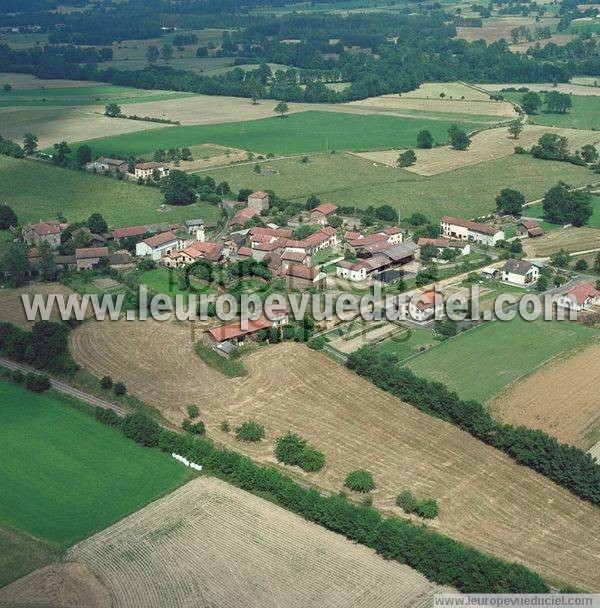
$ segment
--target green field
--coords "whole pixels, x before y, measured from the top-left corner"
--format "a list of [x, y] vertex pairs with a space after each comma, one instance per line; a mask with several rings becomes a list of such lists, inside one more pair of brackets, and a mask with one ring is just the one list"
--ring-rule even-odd
[[422, 348], [423, 350], [437, 346], [439, 344], [434, 339], [434, 335], [432, 329], [412, 328], [407, 328], [405, 331], [393, 336], [393, 337], [378, 344], [376, 348], [378, 352], [386, 354], [393, 354], [398, 357], [400, 362], [420, 353]]
[[150, 450], [124, 438], [119, 431], [106, 427], [85, 413], [48, 394], [35, 394], [6, 380], [0, 383], [0, 455], [2, 463], [0, 470], [0, 522], [48, 543], [61, 547], [69, 545], [102, 529], [177, 487], [190, 478], [190, 471], [159, 451]]
[[0, 155], [0, 200], [12, 206], [22, 224], [56, 217], [60, 211], [70, 222], [87, 219], [92, 212], [100, 212], [111, 226], [120, 226], [171, 221], [181, 221], [186, 218], [201, 217], [207, 221], [217, 221], [222, 211], [215, 206], [204, 203], [172, 208], [167, 213], [159, 210], [164, 198], [158, 189], [138, 185], [133, 182], [116, 180], [84, 172], [59, 168], [43, 162], [15, 159]]
[[[539, 224], [546, 230], [559, 228], [560, 226], [556, 224], [552, 224], [543, 218], [545, 218], [542, 204], [537, 204], [525, 208], [522, 214], [528, 217], [539, 218], [543, 221]], [[596, 228], [600, 228], [600, 195], [594, 195], [592, 198], [592, 206], [593, 212], [586, 226]]]
[[[554, 113], [549, 113], [544, 110], [545, 106], [537, 113], [531, 116], [531, 122], [535, 124], [561, 127], [587, 129], [600, 130], [600, 97], [596, 95], [571, 95], [573, 106], [566, 114]], [[500, 93], [507, 99], [514, 102], [520, 102], [524, 93]], [[544, 95], [540, 94], [543, 101]]]
[[342, 205], [354, 205], [365, 208], [369, 205], [391, 204], [399, 210], [402, 217], [416, 211], [424, 212], [432, 220], [447, 214], [470, 217], [486, 214], [495, 208], [495, 197], [502, 188], [511, 187], [520, 190], [529, 201], [541, 198], [547, 190], [561, 179], [573, 185], [583, 185], [594, 181], [594, 176], [588, 169], [565, 163], [538, 160], [528, 156], [516, 155], [463, 168], [430, 177], [424, 177], [402, 169], [392, 168], [347, 154], [311, 156], [311, 162], [303, 164], [296, 158], [265, 163], [279, 173], [272, 175], [260, 175], [254, 172], [254, 164], [232, 166], [207, 172], [218, 182], [226, 180], [234, 190], [242, 188], [271, 189], [281, 196], [302, 201], [310, 194], [317, 194], [322, 200]]
[[418, 376], [443, 383], [456, 392], [463, 398], [484, 401], [495, 395], [510, 383], [529, 373], [538, 366], [551, 358], [588, 343], [598, 336], [598, 332], [575, 322], [545, 321], [527, 322], [517, 317], [511, 322], [493, 321], [472, 329], [446, 341], [438, 346], [409, 360], [406, 365]]
[[[363, 150], [413, 146], [418, 132], [423, 129], [429, 129], [437, 142], [447, 138], [447, 130], [452, 123], [448, 121], [401, 118], [384, 115], [365, 115], [312, 110], [283, 117], [276, 117], [240, 122], [209, 125], [179, 126], [90, 140], [86, 142], [92, 148], [94, 155], [98, 156], [116, 153], [139, 156], [160, 148], [191, 146], [203, 143], [212, 143], [260, 152], [286, 155], [335, 150]], [[469, 123], [456, 119], [454, 122], [466, 129], [472, 129], [480, 123]], [[78, 146], [80, 142], [73, 145], [73, 150]]]
[[[95, 84], [85, 86], [27, 89], [15, 89], [10, 94], [0, 93], [0, 107], [15, 106], [65, 106], [104, 105], [108, 103], [115, 103], [122, 104], [167, 100], [193, 96], [193, 93], [147, 90], [111, 85]], [[5, 79], [10, 83], [10, 78]]]

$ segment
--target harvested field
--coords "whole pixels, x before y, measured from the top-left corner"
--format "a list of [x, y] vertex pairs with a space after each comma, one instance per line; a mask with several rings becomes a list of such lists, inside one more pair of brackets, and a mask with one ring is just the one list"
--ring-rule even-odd
[[[27, 320], [23, 306], [21, 294], [28, 294], [32, 296], [37, 293], [46, 296], [53, 294], [60, 294], [65, 296], [76, 293], [61, 283], [35, 283], [16, 289], [12, 289], [6, 288], [0, 289], [0, 321], [13, 323], [15, 325], [29, 330], [34, 323]], [[59, 321], [59, 314], [54, 310], [50, 320], [55, 321]], [[40, 320], [39, 314], [36, 320]]]
[[[247, 454], [261, 462], [274, 464], [274, 439], [291, 428], [325, 452], [328, 466], [317, 474], [296, 474], [333, 493], [342, 489], [343, 479], [349, 470], [366, 467], [372, 471], [377, 487], [373, 494], [375, 506], [400, 515], [393, 502], [402, 488], [410, 488], [417, 496], [434, 497], [440, 500], [440, 517], [432, 525], [444, 533], [507, 559], [520, 561], [554, 581], [564, 581], [591, 590], [600, 590], [600, 573], [594, 565], [600, 557], [600, 511], [528, 469], [519, 466], [499, 451], [487, 446], [449, 424], [425, 414], [382, 391], [326, 357], [303, 346], [290, 343], [260, 348], [242, 360], [249, 373], [243, 378], [227, 379], [195, 358], [189, 331], [183, 324], [167, 323], [87, 323], [79, 327], [71, 335], [71, 350], [76, 360], [97, 376], [110, 375], [125, 382], [131, 392], [158, 408], [167, 419], [179, 424], [185, 416], [185, 405], [198, 402], [209, 436]], [[257, 445], [240, 444], [219, 429], [220, 422], [227, 417], [233, 427], [252, 417], [266, 426], [267, 439]], [[160, 353], [160, 359], [138, 355], [145, 352]]]
[[600, 425], [600, 404], [598, 400], [598, 392], [600, 388], [600, 346], [594, 345], [566, 358], [561, 359], [553, 365], [546, 366], [511, 387], [507, 392], [490, 402], [490, 406], [495, 416], [511, 424], [528, 426], [541, 429], [560, 440], [577, 446], [587, 450], [598, 440], [593, 433]]
[[248, 607], [308, 607], [339, 606], [418, 607], [427, 605], [433, 594], [442, 590], [407, 566], [384, 560], [365, 547], [351, 543], [342, 537], [264, 500], [217, 479], [204, 477], [194, 481], [71, 549], [66, 557], [85, 564], [95, 572], [110, 590], [114, 608], [184, 608], [218, 606], [225, 608]]
[[551, 43], [561, 46], [566, 44], [577, 37], [573, 34], [559, 34], [553, 33], [551, 38], [540, 40], [536, 40], [529, 42], [524, 42], [516, 44], [510, 44], [509, 47], [512, 52], [526, 53], [528, 49], [536, 47], [537, 44], [542, 48]]
[[[416, 149], [417, 163], [405, 170], [425, 176], [430, 176], [492, 160], [500, 159], [504, 157], [513, 155], [515, 146], [532, 147], [542, 135], [550, 132], [567, 137], [570, 145], [573, 150], [589, 143], [593, 144], [600, 141], [600, 132], [577, 129], [564, 129], [535, 125], [526, 125], [523, 131], [517, 140], [510, 135], [506, 127], [485, 130], [473, 136], [471, 145], [467, 151], [457, 151], [445, 146], [429, 149]], [[400, 150], [392, 150], [360, 153], [356, 155], [366, 159], [392, 166], [396, 166]]]
[[51, 564], [35, 571], [0, 590], [0, 608], [34, 607], [71, 608], [111, 608], [113, 604], [109, 593], [87, 566], [75, 563]]
[[103, 115], [102, 110], [85, 107], [32, 107], [13, 106], [9, 107], [0, 107], [0, 122], [2, 126], [2, 136], [21, 142], [25, 133], [34, 132], [38, 138], [40, 148], [51, 147], [55, 142], [64, 140], [69, 141], [80, 140], [167, 127], [167, 125], [152, 122], [110, 118]]
[[248, 160], [248, 155], [247, 151], [236, 148], [221, 146], [214, 144], [201, 144], [201, 145], [189, 147], [193, 158], [191, 161], [182, 161], [181, 165], [177, 168], [174, 164], [170, 163], [172, 169], [176, 168], [187, 171], [200, 171], [215, 167], [221, 167]]
[[459, 99], [464, 96], [467, 101], [480, 101], [490, 103], [489, 95], [467, 84], [460, 82], [449, 82], [445, 83], [424, 83], [416, 89], [402, 94], [402, 99], [439, 99], [441, 93], [447, 98]]
[[511, 30], [517, 27], [522, 26], [529, 27], [532, 31], [537, 27], [552, 27], [558, 23], [558, 19], [554, 18], [544, 18], [537, 22], [533, 16], [528, 17], [512, 16], [503, 16], [485, 20], [483, 27], [457, 27], [457, 38], [461, 38], [469, 41], [484, 39], [488, 44], [504, 38], [507, 42], [511, 42]]
[[[10, 83], [14, 90], [21, 90], [51, 88], [80, 87], [90, 87], [90, 81], [84, 81], [57, 79], [42, 79], [30, 74], [6, 72], [0, 72], [0, 83]], [[97, 86], [109, 86], [107, 83], [93, 82]]]
[[526, 239], [524, 242], [524, 248], [528, 257], [547, 257], [561, 249], [571, 252], [585, 251], [593, 249], [600, 249], [600, 232], [597, 228], [579, 227], [568, 227], [551, 231], [540, 237], [533, 239]]

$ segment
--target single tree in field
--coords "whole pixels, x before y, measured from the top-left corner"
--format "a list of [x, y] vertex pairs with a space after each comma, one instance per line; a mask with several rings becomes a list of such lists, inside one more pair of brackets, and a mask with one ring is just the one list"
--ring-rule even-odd
[[160, 52], [158, 48], [156, 46], [152, 45], [147, 48], [146, 53], [146, 58], [149, 64], [155, 64], [158, 60], [160, 56]]
[[429, 149], [433, 147], [434, 141], [430, 131], [426, 130], [421, 130], [417, 135], [417, 147], [424, 149]]
[[523, 194], [516, 189], [508, 188], [503, 188], [496, 198], [496, 206], [498, 210], [506, 214], [519, 215], [521, 214], [525, 198]]
[[584, 160], [588, 163], [592, 163], [597, 161], [599, 157], [598, 151], [594, 145], [590, 144], [587, 144], [582, 147], [581, 151], [581, 155]]
[[111, 117], [118, 117], [122, 115], [122, 111], [120, 106], [116, 103], [110, 103], [105, 106], [105, 115]]
[[471, 141], [469, 137], [463, 130], [459, 129], [456, 125], [452, 125], [448, 130], [450, 138], [451, 147], [456, 150], [466, 150], [470, 145]]
[[519, 136], [523, 130], [523, 125], [520, 120], [516, 120], [512, 122], [511, 122], [508, 128], [509, 133], [513, 136], [514, 139], [518, 139]]
[[7, 83], [3, 85], [3, 90], [5, 94], [9, 94], [12, 90], [12, 85], [11, 85], [8, 83]]
[[58, 165], [62, 165], [65, 164], [67, 156], [71, 151], [66, 141], [62, 141], [53, 145], [54, 150], [56, 151], [53, 157], [53, 162]]
[[407, 150], [399, 155], [398, 160], [397, 158], [397, 163], [399, 167], [408, 167], [416, 163], [416, 156], [414, 150]]
[[11, 287], [23, 287], [27, 282], [29, 267], [27, 252], [27, 246], [23, 243], [17, 242], [10, 245], [0, 262], [0, 267], [6, 275], [6, 283]]
[[37, 151], [38, 145], [38, 140], [37, 136], [29, 132], [25, 134], [23, 142], [23, 148], [27, 156], [31, 156]]
[[3, 203], [0, 207], [0, 230], [5, 230], [12, 226], [16, 226], [18, 224], [18, 220], [16, 215], [13, 209], [9, 206]]
[[533, 114], [537, 112], [541, 106], [542, 102], [541, 98], [538, 93], [532, 92], [528, 92], [523, 95], [520, 106], [521, 105], [524, 111], [528, 114]]
[[280, 101], [277, 105], [274, 110], [274, 112], [278, 113], [282, 118], [288, 111], [289, 113], [289, 108], [288, 104], [284, 101]]
[[164, 63], [169, 63], [171, 60], [173, 56], [173, 48], [170, 44], [166, 44], [161, 47], [161, 53], [162, 59], [166, 62]]
[[92, 150], [88, 145], [84, 144], [77, 149], [77, 163], [80, 168], [87, 164], [92, 162]]

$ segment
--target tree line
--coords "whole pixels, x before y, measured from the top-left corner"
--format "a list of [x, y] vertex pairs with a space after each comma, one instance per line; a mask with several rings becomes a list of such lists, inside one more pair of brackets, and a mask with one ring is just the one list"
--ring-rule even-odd
[[428, 381], [416, 376], [407, 368], [399, 367], [399, 359], [394, 354], [383, 354], [368, 346], [364, 346], [348, 356], [347, 367], [368, 378], [377, 386], [416, 407], [420, 410], [454, 424], [486, 443], [506, 453], [518, 463], [529, 467], [569, 490], [579, 497], [600, 506], [600, 467], [589, 454], [576, 447], [561, 443], [541, 430], [530, 429], [522, 426], [517, 427], [495, 421], [483, 405], [475, 400], [463, 400], [441, 383]]

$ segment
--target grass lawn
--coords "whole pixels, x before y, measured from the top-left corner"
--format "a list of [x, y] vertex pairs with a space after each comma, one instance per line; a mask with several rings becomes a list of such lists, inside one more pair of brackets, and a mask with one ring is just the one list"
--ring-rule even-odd
[[[523, 214], [529, 217], [539, 218], [543, 221], [539, 224], [546, 230], [562, 227], [556, 224], [553, 224], [544, 219], [545, 217], [542, 204], [537, 204], [525, 208]], [[600, 228], [600, 195], [592, 195], [592, 206], [593, 212], [586, 226], [596, 228]]]
[[188, 218], [201, 217], [207, 221], [217, 221], [220, 217], [221, 211], [216, 206], [204, 203], [172, 208], [167, 212], [158, 211], [164, 198], [158, 189], [138, 185], [129, 181], [121, 181], [80, 171], [64, 169], [42, 162], [15, 159], [0, 155], [0, 200], [12, 206], [21, 224], [53, 218], [60, 212], [71, 222], [87, 219], [93, 211], [101, 213], [110, 226], [123, 226], [143, 223], [176, 222]]
[[8, 381], [1, 381], [0, 386], [0, 453], [2, 464], [0, 471], [0, 522], [47, 542], [64, 547], [90, 535], [119, 520], [160, 496], [166, 494], [190, 478], [190, 472], [174, 460], [156, 450], [150, 450], [124, 438], [121, 433], [98, 422], [89, 415], [62, 402], [51, 394], [35, 394]]
[[[413, 146], [418, 132], [423, 129], [429, 129], [436, 141], [445, 141], [451, 121], [404, 118], [382, 115], [364, 115], [312, 110], [283, 117], [276, 117], [240, 122], [205, 125], [179, 126], [90, 140], [85, 143], [91, 146], [95, 156], [117, 153], [138, 156], [162, 148], [190, 146], [206, 143], [213, 143], [265, 153], [272, 153], [280, 155], [299, 154], [332, 150], [369, 150]], [[469, 123], [455, 119], [454, 123], [468, 130], [477, 127], [479, 123]], [[75, 150], [80, 143], [70, 146]]]
[[13, 106], [48, 106], [101, 105], [109, 103], [117, 103], [121, 105], [129, 103], [137, 103], [147, 101], [159, 101], [193, 96], [193, 93], [151, 90], [147, 90], [111, 85], [93, 83], [89, 86], [25, 89], [15, 89], [9, 94], [0, 94], [0, 107]]
[[[531, 115], [531, 120], [534, 124], [563, 127], [600, 130], [600, 97], [592, 95], [571, 95], [573, 106], [566, 114], [544, 112], [545, 105], [537, 114]], [[524, 93], [501, 93], [505, 98], [514, 102], [520, 102]], [[540, 94], [543, 101], [544, 95]]]
[[190, 275], [190, 283], [194, 290], [182, 290], [179, 285], [178, 274], [175, 270], [159, 267], [140, 274], [140, 283], [147, 285], [148, 289], [157, 294], [164, 294], [172, 296], [179, 295], [188, 295], [193, 292], [204, 294], [217, 293], [212, 289]]
[[253, 164], [233, 166], [207, 172], [218, 182], [226, 180], [234, 190], [245, 188], [274, 190], [277, 194], [294, 200], [303, 201], [311, 194], [316, 194], [324, 201], [360, 207], [389, 203], [400, 211], [402, 218], [414, 212], [423, 212], [433, 221], [446, 214], [469, 217], [487, 214], [495, 209], [495, 199], [501, 188], [510, 187], [520, 190], [529, 201], [541, 198], [547, 190], [561, 179], [573, 185], [583, 185], [594, 181], [594, 176], [588, 169], [565, 163], [538, 160], [526, 155], [515, 155], [462, 168], [431, 177], [420, 176], [406, 170], [389, 167], [347, 154], [311, 156], [311, 162], [303, 164], [296, 158], [265, 163], [279, 172], [272, 175], [255, 174]]
[[407, 366], [418, 376], [444, 383], [463, 398], [484, 401], [495, 395], [506, 386], [532, 371], [538, 366], [551, 358], [591, 341], [598, 336], [598, 332], [575, 322], [543, 321], [527, 322], [518, 317], [509, 322], [493, 321], [458, 335], [408, 361]]
[[242, 362], [236, 359], [223, 357], [210, 348], [201, 343], [196, 343], [195, 347], [195, 351], [199, 358], [210, 367], [220, 372], [225, 376], [230, 378], [235, 377], [243, 377], [248, 373]]
[[400, 361], [404, 361], [424, 350], [426, 350], [439, 344], [435, 339], [431, 329], [412, 328], [408, 328], [403, 332], [395, 335], [377, 345], [376, 350], [381, 353], [396, 355]]

